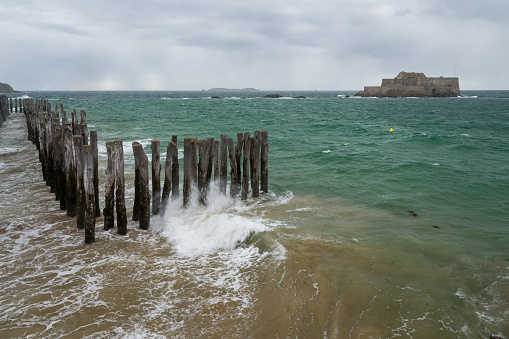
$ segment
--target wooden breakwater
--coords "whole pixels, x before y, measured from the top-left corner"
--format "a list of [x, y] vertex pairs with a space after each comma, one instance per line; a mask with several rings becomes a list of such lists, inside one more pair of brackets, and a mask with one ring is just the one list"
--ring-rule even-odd
[[[132, 146], [135, 163], [135, 176], [134, 180], [135, 192], [132, 219], [139, 222], [140, 229], [149, 229], [151, 215], [164, 213], [169, 201], [181, 198], [184, 208], [188, 208], [193, 190], [198, 194], [198, 201], [206, 206], [210, 186], [214, 184], [222, 194], [227, 195], [227, 182], [230, 178], [229, 194], [232, 198], [246, 200], [249, 193], [255, 198], [268, 191], [268, 153], [269, 147], [267, 131], [254, 131], [253, 137], [248, 133], [237, 133], [236, 143], [226, 135], [221, 135], [219, 141], [211, 137], [204, 140], [193, 138], [184, 138], [183, 143], [184, 158], [182, 171], [180, 171], [177, 142], [177, 136], [173, 135], [166, 149], [166, 160], [163, 171], [160, 159], [160, 141], [154, 139], [151, 144], [151, 155], [150, 172], [148, 157], [141, 144], [133, 141]], [[22, 104], [27, 123], [28, 137], [37, 147], [42, 168], [43, 177], [60, 203], [60, 210], [66, 210], [69, 217], [76, 217], [77, 228], [85, 229], [85, 243], [94, 242], [96, 218], [100, 216], [97, 132], [88, 130], [85, 111], [80, 111], [80, 123], [75, 109], [71, 114], [70, 122], [62, 104], [56, 104], [54, 112], [48, 100], [24, 99]], [[127, 234], [127, 217], [125, 200], [124, 158], [123, 141], [105, 141], [108, 158], [104, 188], [104, 231], [114, 228], [116, 218], [117, 233], [123, 235]], [[161, 181], [161, 171], [165, 179]], [[152, 179], [149, 186], [150, 174]]]

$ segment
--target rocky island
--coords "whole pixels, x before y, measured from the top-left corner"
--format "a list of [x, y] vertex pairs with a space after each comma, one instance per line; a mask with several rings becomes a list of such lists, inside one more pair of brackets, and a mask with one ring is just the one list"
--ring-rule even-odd
[[17, 91], [13, 89], [10, 85], [6, 83], [1, 83], [0, 81], [0, 93], [22, 93], [19, 91]]
[[406, 72], [400, 72], [395, 79], [382, 79], [382, 86], [365, 86], [363, 90], [356, 93], [355, 96], [366, 97], [456, 97], [460, 95], [459, 81], [457, 77], [426, 77], [424, 73]]

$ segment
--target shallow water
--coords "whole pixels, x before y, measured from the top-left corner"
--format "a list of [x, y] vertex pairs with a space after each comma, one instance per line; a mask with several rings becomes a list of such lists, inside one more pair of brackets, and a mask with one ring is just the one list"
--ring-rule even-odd
[[[345, 98], [346, 92], [285, 93], [286, 99], [269, 100], [260, 97], [266, 93], [223, 94], [223, 99], [211, 99], [208, 92], [55, 92], [26, 93], [33, 98], [50, 98], [52, 104], [62, 102], [67, 111], [85, 109], [90, 130], [98, 130], [102, 201], [106, 157], [105, 140], [124, 140], [128, 216], [132, 215], [134, 163], [131, 142], [140, 141], [148, 154], [152, 138], [161, 140], [161, 150], [174, 133], [179, 136], [179, 150], [184, 137], [216, 137], [261, 129], [269, 131], [269, 194], [244, 202], [223, 197], [212, 190], [207, 208], [196, 203], [184, 211], [179, 200], [171, 203], [164, 216], [153, 216], [150, 231], [139, 230], [136, 222], [129, 221], [127, 237], [102, 231], [102, 218], [97, 219], [96, 243], [86, 245], [74, 219], [66, 216], [43, 181], [35, 147], [26, 138], [24, 115], [13, 113], [0, 131], [0, 278], [0, 337], [56, 338], [63, 337], [109, 338], [114, 337], [275, 337], [374, 338], [487, 337], [491, 334], [509, 335], [509, 233], [506, 228], [509, 210], [509, 92], [482, 91], [451, 99], [403, 99]], [[307, 99], [290, 99], [303, 94]]]

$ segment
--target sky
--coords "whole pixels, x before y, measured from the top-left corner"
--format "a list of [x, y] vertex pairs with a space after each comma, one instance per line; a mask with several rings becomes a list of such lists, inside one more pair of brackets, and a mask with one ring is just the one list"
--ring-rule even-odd
[[253, 87], [262, 90], [360, 90], [365, 86], [380, 85], [382, 78], [393, 78], [401, 71], [422, 72], [429, 76], [458, 76], [461, 89], [509, 89], [509, 0], [270, 0], [245, 1], [239, 0], [116, 0], [0, 0], [0, 81], [20, 90], [198, 90], [216, 87], [235, 88]]

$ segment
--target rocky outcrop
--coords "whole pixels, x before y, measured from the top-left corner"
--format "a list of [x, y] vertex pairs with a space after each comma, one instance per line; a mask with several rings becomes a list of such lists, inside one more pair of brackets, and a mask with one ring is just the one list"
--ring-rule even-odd
[[363, 90], [356, 93], [355, 96], [366, 97], [455, 97], [460, 96], [459, 82], [457, 77], [427, 77], [422, 73], [409, 73], [401, 72], [395, 79], [382, 79], [382, 86], [365, 86]]
[[264, 96], [266, 98], [280, 98], [283, 96], [279, 94], [269, 94]]
[[17, 91], [12, 88], [9, 84], [5, 83], [0, 83], [0, 93], [22, 93], [19, 91]]

